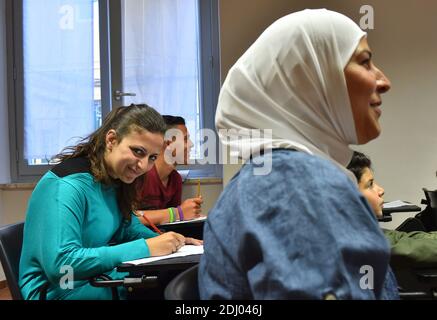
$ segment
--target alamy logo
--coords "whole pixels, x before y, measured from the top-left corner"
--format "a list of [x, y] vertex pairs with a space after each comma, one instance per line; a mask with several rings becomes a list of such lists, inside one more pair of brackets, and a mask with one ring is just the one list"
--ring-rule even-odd
[[[254, 164], [254, 175], [266, 175], [270, 173], [272, 169], [272, 156], [271, 152], [272, 148], [273, 133], [273, 129], [220, 129], [218, 132], [220, 138], [225, 146], [219, 148], [217, 153], [217, 140], [216, 131], [209, 129], [199, 129], [200, 149], [200, 156], [198, 160], [187, 158], [187, 164], [192, 164], [197, 163], [202, 165], [209, 164], [227, 164], [241, 164], [246, 162]], [[186, 148], [183, 131], [173, 128], [166, 131], [164, 140], [173, 142], [167, 148], [164, 157], [165, 161], [170, 164], [184, 164]], [[260, 154], [264, 155], [258, 157]]]
[[65, 274], [60, 278], [60, 288], [64, 290], [71, 289], [69, 290], [74, 289], [74, 272], [73, 267], [69, 266], [70, 265], [65, 265], [61, 267], [60, 272], [61, 274]]
[[360, 9], [360, 13], [365, 15], [361, 16], [360, 23], [360, 28], [364, 30], [373, 30], [374, 28], [374, 9], [372, 6], [368, 5], [362, 5]]
[[373, 290], [374, 288], [374, 271], [372, 266], [368, 265], [363, 265], [360, 269], [360, 274], [364, 274], [360, 279], [360, 288], [364, 290]]
[[75, 12], [74, 7], [70, 5], [62, 5], [59, 10], [59, 15], [60, 13], [61, 17], [59, 21], [59, 26], [61, 30], [74, 30]]

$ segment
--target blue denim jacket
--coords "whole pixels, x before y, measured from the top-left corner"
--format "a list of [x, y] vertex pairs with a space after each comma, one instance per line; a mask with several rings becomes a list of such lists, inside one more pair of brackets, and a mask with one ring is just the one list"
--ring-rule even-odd
[[[264, 160], [259, 159], [243, 166], [239, 173], [229, 182], [215, 206], [210, 212], [204, 228], [204, 244], [205, 252], [200, 262], [199, 277], [200, 294], [202, 299], [323, 299], [327, 298], [348, 299], [383, 299], [387, 297], [384, 285], [389, 261], [389, 246], [367, 202], [359, 192], [355, 183], [341, 170], [329, 161], [300, 152], [288, 150], [275, 150], [272, 154], [272, 171], [266, 175], [254, 175], [254, 168]], [[368, 274], [362, 270], [371, 270]]]

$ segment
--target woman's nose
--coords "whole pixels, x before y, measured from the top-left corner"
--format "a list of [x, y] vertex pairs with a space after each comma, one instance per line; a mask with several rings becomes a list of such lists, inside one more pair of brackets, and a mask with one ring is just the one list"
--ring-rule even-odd
[[382, 187], [378, 186], [379, 190], [378, 195], [379, 193], [380, 198], [381, 196], [382, 198], [385, 193], [385, 191]]
[[391, 89], [391, 83], [390, 81], [381, 70], [377, 69], [377, 89], [378, 93], [383, 94], [385, 93]]
[[[149, 163], [147, 156], [145, 159], [139, 159], [137, 165], [141, 172], [147, 172], [149, 170], [153, 164], [150, 164]], [[150, 168], [149, 169], [149, 164], [150, 166]]]

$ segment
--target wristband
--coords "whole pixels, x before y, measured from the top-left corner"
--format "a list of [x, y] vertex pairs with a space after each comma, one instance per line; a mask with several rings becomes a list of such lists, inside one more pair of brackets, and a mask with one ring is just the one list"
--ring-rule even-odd
[[169, 222], [171, 223], [175, 222], [175, 214], [173, 210], [174, 209], [170, 207], [169, 209], [168, 207], [170, 217]]
[[181, 206], [177, 206], [177, 208], [179, 215], [179, 220], [182, 221], [184, 220], [183, 210], [182, 210]]

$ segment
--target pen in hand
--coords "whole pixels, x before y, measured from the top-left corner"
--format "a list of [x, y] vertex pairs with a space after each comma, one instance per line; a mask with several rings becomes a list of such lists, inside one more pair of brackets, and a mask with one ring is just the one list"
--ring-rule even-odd
[[142, 217], [149, 225], [153, 230], [159, 234], [163, 234], [163, 232], [159, 229], [158, 229], [154, 223], [150, 221], [144, 213], [144, 211], [138, 210], [135, 213], [136, 216], [138, 217]]

